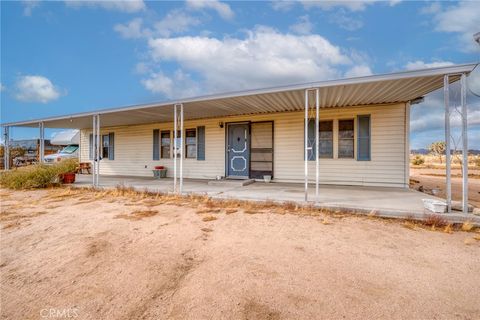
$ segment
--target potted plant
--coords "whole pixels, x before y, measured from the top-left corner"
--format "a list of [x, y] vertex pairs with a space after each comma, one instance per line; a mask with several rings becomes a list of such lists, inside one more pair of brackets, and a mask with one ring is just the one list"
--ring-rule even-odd
[[158, 179], [162, 178], [166, 178], [167, 169], [163, 166], [155, 166], [153, 170], [152, 169], [154, 177]]

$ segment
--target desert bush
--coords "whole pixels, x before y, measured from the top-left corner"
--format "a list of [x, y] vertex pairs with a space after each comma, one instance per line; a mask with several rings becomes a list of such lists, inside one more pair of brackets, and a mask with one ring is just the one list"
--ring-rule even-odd
[[415, 155], [411, 161], [413, 165], [421, 165], [425, 163], [425, 160], [423, 156], [421, 155]]
[[480, 155], [476, 155], [478, 156], [473, 156], [469, 158], [469, 162], [474, 163], [472, 164], [476, 167], [480, 167]]
[[12, 189], [24, 189], [45, 188], [51, 186], [60, 184], [61, 179], [59, 179], [60, 175], [71, 172], [75, 172], [78, 165], [78, 161], [74, 159], [67, 159], [51, 165], [41, 164], [19, 168], [9, 171], [2, 172], [0, 175], [0, 186]]

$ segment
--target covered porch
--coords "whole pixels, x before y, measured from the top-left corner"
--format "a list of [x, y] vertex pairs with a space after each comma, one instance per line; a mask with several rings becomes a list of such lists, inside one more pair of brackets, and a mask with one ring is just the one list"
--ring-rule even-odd
[[[165, 102], [101, 110], [58, 117], [3, 124], [7, 159], [8, 155], [9, 127], [39, 127], [41, 141], [44, 141], [44, 128], [74, 128], [82, 130], [91, 136], [90, 142], [79, 147], [85, 154], [82, 160], [91, 162], [93, 176], [80, 176], [77, 186], [92, 185], [96, 187], [113, 187], [121, 183], [142, 190], [146, 188], [153, 192], [202, 193], [218, 198], [232, 197], [248, 200], [296, 201], [326, 207], [353, 210], [360, 212], [380, 211], [386, 215], [423, 216], [423, 207], [421, 199], [429, 196], [407, 189], [409, 176], [409, 108], [427, 94], [443, 87], [445, 97], [445, 126], [446, 150], [450, 150], [450, 122], [449, 85], [459, 80], [462, 85], [462, 152], [466, 156], [468, 148], [467, 140], [466, 77], [477, 65], [471, 64], [346, 79], [325, 81], [288, 86], [204, 96]], [[294, 139], [275, 155], [274, 162], [285, 161], [281, 170], [276, 170], [275, 175], [295, 167], [292, 175], [286, 177], [283, 181], [303, 181], [303, 184], [285, 184], [278, 182], [270, 185], [258, 183], [241, 188], [209, 185], [207, 181], [189, 180], [198, 176], [185, 176], [188, 170], [198, 172], [211, 168], [225, 168], [225, 153], [229, 148], [222, 133], [226, 123], [235, 117], [256, 117], [283, 114], [285, 126], [295, 120], [291, 115], [300, 115], [300, 125], [282, 133], [275, 141], [283, 141], [297, 134]], [[377, 122], [374, 118], [365, 122], [366, 133], [353, 125], [347, 130], [353, 135], [345, 137], [351, 147], [350, 160], [338, 159], [338, 149], [333, 160], [320, 159], [320, 120], [331, 120], [330, 111], [359, 110], [376, 107], [379, 114], [384, 114], [402, 105], [404, 112]], [[204, 124], [193, 125], [217, 134], [214, 138], [216, 145], [209, 150], [220, 150], [219, 156], [211, 163], [197, 156], [193, 165], [184, 147], [186, 131], [185, 123], [199, 120], [212, 122], [206, 129]], [[147, 178], [127, 178], [111, 176], [117, 174], [139, 175], [147, 172], [157, 165], [160, 144], [141, 144], [147, 140], [158, 141], [158, 125], [171, 124], [169, 141], [174, 145], [169, 156], [173, 178], [159, 181]], [[366, 180], [372, 171], [379, 169], [371, 185], [384, 185], [388, 182], [392, 187], [350, 187], [352, 181], [343, 181], [337, 185], [323, 185], [321, 179], [332, 170], [326, 165], [328, 161], [343, 176], [353, 176], [355, 171], [361, 173], [358, 184]], [[467, 215], [468, 199], [468, 165], [464, 156], [463, 177], [463, 210]], [[446, 152], [447, 211], [451, 213], [450, 153]], [[116, 134], [116, 148], [109, 142], [114, 139], [105, 128], [135, 128], [121, 136]], [[369, 133], [373, 123], [378, 124], [383, 128], [376, 136]], [[357, 123], [361, 120], [356, 112], [348, 115], [351, 123]], [[340, 120], [336, 118], [332, 126], [336, 127], [338, 141]], [[144, 134], [139, 139], [137, 126], [145, 126]], [[331, 144], [340, 148], [334, 133]], [[107, 163], [121, 169], [108, 171]], [[149, 130], [157, 128], [157, 135], [152, 137]], [[104, 134], [108, 137], [107, 147], [102, 141]], [[210, 179], [219, 173], [213, 171], [206, 179]], [[122, 137], [126, 148], [121, 152]], [[393, 187], [402, 184], [406, 189]], [[296, 158], [288, 158], [289, 154], [294, 154]], [[44, 154], [42, 142], [40, 154]], [[356, 164], [349, 167], [345, 163]], [[142, 150], [137, 145], [145, 146]], [[103, 153], [106, 148], [108, 156]]]
[[[394, 218], [406, 218], [423, 219], [432, 212], [425, 211], [422, 199], [439, 199], [434, 197], [411, 189], [383, 187], [369, 187], [326, 185], [320, 185], [319, 199], [315, 206], [322, 208], [362, 214], [369, 214], [381, 217]], [[236, 199], [250, 201], [294, 202], [304, 205], [304, 185], [300, 183], [272, 183], [256, 182], [252, 184], [241, 186], [232, 182], [231, 184], [215, 185], [209, 184], [209, 180], [199, 179], [184, 179], [183, 186], [183, 194], [206, 195], [214, 199]], [[121, 176], [101, 176], [99, 188], [114, 188], [118, 186], [131, 187], [138, 191], [145, 191], [155, 193], [174, 193], [173, 178], [158, 179], [143, 177]], [[447, 221], [456, 223], [468, 220], [480, 224], [480, 216], [458, 212], [454, 212], [443, 215]], [[92, 177], [88, 175], [77, 175], [77, 180], [73, 187], [90, 187], [92, 183]], [[310, 197], [315, 198], [315, 188], [313, 187], [308, 190]]]

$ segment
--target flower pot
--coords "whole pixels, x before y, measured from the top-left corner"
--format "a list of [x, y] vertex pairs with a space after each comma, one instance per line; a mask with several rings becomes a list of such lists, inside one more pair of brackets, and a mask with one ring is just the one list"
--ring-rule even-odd
[[75, 173], [64, 173], [62, 177], [62, 182], [65, 184], [71, 184], [75, 182]]
[[154, 169], [159, 170], [165, 169], [164, 168], [164, 166], [155, 166]]

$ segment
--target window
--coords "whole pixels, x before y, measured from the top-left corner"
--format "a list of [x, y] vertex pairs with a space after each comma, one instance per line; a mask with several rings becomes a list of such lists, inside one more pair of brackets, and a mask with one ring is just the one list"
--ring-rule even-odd
[[333, 158], [333, 121], [319, 121], [319, 154], [320, 158]]
[[176, 141], [176, 150], [175, 148], [175, 144], [174, 147], [174, 151], [178, 159], [181, 155], [182, 145], [182, 135], [180, 130], [177, 130], [177, 138], [174, 137], [174, 144]]
[[106, 135], [102, 135], [102, 158], [109, 158], [109, 147], [110, 143], [109, 140], [109, 136], [107, 133]]
[[79, 148], [78, 145], [70, 145], [66, 147], [60, 151], [60, 153], [67, 154], [72, 154]]
[[196, 129], [186, 129], [185, 133], [186, 139], [185, 137], [185, 142], [186, 158], [196, 158]]
[[338, 158], [354, 158], [354, 119], [348, 120], [339, 120], [338, 139]]
[[161, 131], [161, 158], [170, 158], [170, 148], [171, 142], [170, 135], [170, 131]]

